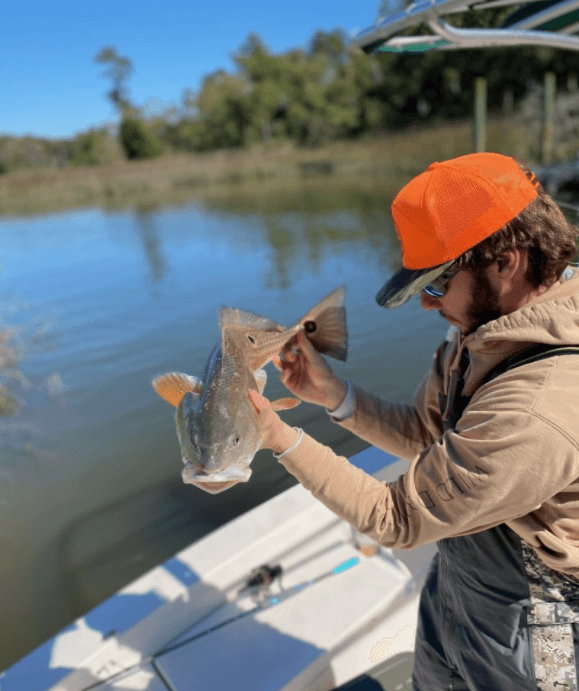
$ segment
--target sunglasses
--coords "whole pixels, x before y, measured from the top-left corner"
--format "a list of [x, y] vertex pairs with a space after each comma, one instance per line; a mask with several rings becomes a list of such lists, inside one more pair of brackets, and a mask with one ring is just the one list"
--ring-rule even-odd
[[444, 296], [447, 290], [448, 284], [452, 277], [460, 270], [456, 264], [452, 264], [439, 276], [430, 283], [423, 287], [422, 290], [428, 295], [435, 298], [440, 298]]

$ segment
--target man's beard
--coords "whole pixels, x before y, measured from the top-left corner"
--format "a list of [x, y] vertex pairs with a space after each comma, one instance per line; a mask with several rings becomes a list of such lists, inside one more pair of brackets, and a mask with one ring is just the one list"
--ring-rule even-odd
[[485, 269], [477, 269], [472, 270], [472, 299], [466, 310], [466, 318], [467, 330], [463, 335], [467, 335], [474, 332], [481, 326], [489, 322], [498, 318], [504, 314], [501, 308], [499, 294], [497, 290], [491, 285]]

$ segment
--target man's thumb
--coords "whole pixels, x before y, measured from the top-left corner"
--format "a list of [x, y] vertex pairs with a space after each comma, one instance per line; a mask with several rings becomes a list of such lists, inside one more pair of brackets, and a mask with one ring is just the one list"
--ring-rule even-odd
[[299, 348], [304, 354], [310, 360], [313, 353], [317, 352], [315, 348], [309, 339], [306, 335], [304, 331], [300, 330], [297, 335], [297, 344]]

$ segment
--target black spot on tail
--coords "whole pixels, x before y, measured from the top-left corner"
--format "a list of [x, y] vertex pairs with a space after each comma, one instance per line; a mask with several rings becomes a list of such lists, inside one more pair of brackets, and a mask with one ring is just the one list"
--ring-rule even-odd
[[309, 320], [304, 323], [304, 328], [306, 333], [311, 334], [315, 332], [317, 328], [317, 326], [315, 322], [311, 320]]

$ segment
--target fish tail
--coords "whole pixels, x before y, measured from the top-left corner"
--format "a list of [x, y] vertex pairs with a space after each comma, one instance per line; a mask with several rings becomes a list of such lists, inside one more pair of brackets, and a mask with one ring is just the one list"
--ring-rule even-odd
[[348, 336], [344, 303], [345, 293], [345, 287], [341, 286], [330, 293], [317, 304], [300, 320], [299, 325], [318, 352], [342, 361], [346, 361], [347, 355]]

